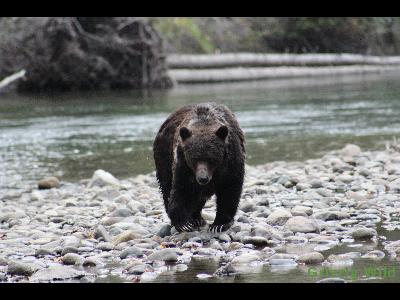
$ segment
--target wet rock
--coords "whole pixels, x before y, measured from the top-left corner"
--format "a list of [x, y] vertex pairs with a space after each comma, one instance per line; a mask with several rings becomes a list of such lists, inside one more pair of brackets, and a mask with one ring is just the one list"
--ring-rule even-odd
[[120, 184], [119, 180], [117, 179], [111, 174], [103, 170], [100, 169], [95, 171], [93, 176], [88, 186], [90, 188], [97, 186], [98, 187], [109, 186], [107, 185], [114, 186], [119, 186]]
[[76, 278], [80, 278], [84, 276], [85, 276], [85, 272], [77, 270], [71, 267], [61, 266], [51, 266], [51, 267], [39, 270], [28, 279], [32, 282], [51, 282], [57, 280], [63, 280]]
[[355, 239], [370, 239], [373, 237], [377, 235], [377, 233], [375, 229], [364, 227], [354, 229], [351, 233], [351, 236]]
[[125, 231], [120, 234], [119, 234], [115, 237], [114, 238], [112, 242], [115, 246], [121, 243], [129, 241], [141, 237], [133, 231], [132, 230], [128, 230], [126, 231]]
[[62, 257], [63, 256], [69, 253], [79, 253], [79, 249], [76, 247], [72, 247], [68, 246], [64, 248], [63, 248], [61, 252]]
[[295, 233], [298, 232], [308, 233], [311, 232], [319, 232], [319, 227], [316, 221], [312, 219], [301, 216], [297, 216], [290, 218], [285, 224], [285, 228]]
[[167, 224], [165, 225], [163, 225], [157, 233], [157, 235], [161, 237], [162, 238], [166, 237], [167, 236], [171, 235], [171, 227], [172, 229], [171, 225]]
[[347, 157], [351, 157], [358, 156], [362, 154], [361, 148], [359, 146], [352, 144], [347, 144], [340, 152], [341, 155]]
[[310, 207], [306, 206], [297, 205], [291, 209], [291, 212], [293, 216], [302, 216], [306, 217], [310, 215], [312, 215], [313, 211], [314, 210]]
[[277, 209], [271, 213], [266, 220], [267, 223], [271, 225], [284, 225], [289, 218], [292, 217], [292, 214], [288, 211], [285, 209]]
[[372, 250], [360, 257], [367, 259], [380, 260], [384, 258], [385, 257], [385, 253], [383, 251], [377, 250]]
[[227, 265], [222, 266], [215, 271], [214, 276], [232, 276], [236, 274], [237, 272], [235, 268], [230, 264], [225, 264]]
[[57, 188], [60, 186], [60, 182], [59, 182], [58, 178], [54, 177], [46, 177], [38, 182], [38, 188], [41, 189], [46, 189]]
[[332, 264], [343, 265], [349, 265], [353, 264], [353, 260], [348, 256], [345, 254], [338, 254], [340, 255], [330, 254], [332, 255], [328, 256], [327, 261]]
[[35, 256], [40, 257], [47, 256], [45, 255], [55, 256], [56, 254], [56, 252], [55, 251], [51, 249], [40, 248], [35, 251]]
[[269, 264], [272, 266], [294, 266], [298, 264], [292, 259], [276, 258], [275, 258], [270, 258], [269, 260]]
[[16, 275], [29, 276], [36, 272], [36, 271], [40, 269], [39, 267], [35, 265], [30, 263], [26, 263], [19, 261], [10, 261], [8, 264], [8, 266], [7, 273], [11, 275]]
[[104, 251], [110, 251], [114, 249], [114, 245], [112, 243], [108, 242], [101, 242], [95, 247], [98, 249]]
[[120, 208], [115, 210], [114, 210], [110, 216], [111, 217], [125, 217], [123, 218], [127, 217], [132, 216], [132, 211], [130, 209], [124, 208]]
[[341, 278], [336, 278], [337, 277], [333, 278], [325, 278], [318, 281], [316, 282], [319, 283], [344, 283], [348, 282], [346, 280]]
[[246, 254], [242, 254], [236, 257], [231, 261], [231, 265], [233, 266], [247, 264], [257, 261], [260, 261], [261, 259], [261, 255], [258, 253], [244, 253]]
[[143, 250], [135, 246], [133, 246], [123, 250], [120, 254], [120, 258], [123, 259], [127, 258], [132, 256], [139, 257], [143, 255]]
[[175, 250], [168, 248], [167, 248], [155, 252], [149, 256], [148, 257], [147, 259], [150, 261], [154, 261], [158, 260], [163, 261], [176, 261], [178, 260], [178, 256]]
[[82, 257], [80, 255], [73, 253], [68, 253], [62, 257], [62, 260], [63, 264], [68, 265], [77, 265], [81, 264], [82, 260]]
[[307, 264], [318, 264], [324, 261], [324, 257], [321, 253], [317, 252], [309, 252], [311, 253], [306, 253], [299, 256], [297, 260], [297, 262]]
[[103, 225], [99, 225], [96, 229], [94, 235], [95, 238], [98, 239], [102, 239], [106, 242], [111, 242], [112, 240], [112, 238]]
[[134, 266], [130, 267], [127, 271], [128, 274], [139, 275], [140, 275], [146, 272], [153, 272], [154, 270], [154, 269], [151, 265], [147, 264], [141, 264]]
[[324, 210], [316, 212], [315, 212], [312, 216], [317, 219], [321, 219], [325, 221], [332, 220], [337, 220], [346, 219], [350, 217], [350, 216], [348, 213], [340, 211], [330, 210]]
[[0, 266], [7, 266], [8, 264], [8, 262], [6, 258], [2, 257], [0, 257]]
[[268, 241], [269, 240], [264, 237], [258, 236], [246, 236], [245, 238], [244, 236], [243, 243], [246, 244], [252, 244], [256, 246], [268, 245]]

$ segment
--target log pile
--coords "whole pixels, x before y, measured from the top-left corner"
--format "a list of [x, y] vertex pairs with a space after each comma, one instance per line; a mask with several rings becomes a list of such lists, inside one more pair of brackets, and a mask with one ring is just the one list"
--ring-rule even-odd
[[33, 18], [25, 17], [23, 18], [0, 18], [0, 80], [9, 76], [21, 70], [26, 70], [25, 76], [14, 82], [15, 89], [22, 92], [43, 91], [85, 90], [163, 88], [172, 86], [172, 82], [167, 73], [161, 38], [143, 18], [123, 17], [118, 18], [94, 17], [47, 17]]

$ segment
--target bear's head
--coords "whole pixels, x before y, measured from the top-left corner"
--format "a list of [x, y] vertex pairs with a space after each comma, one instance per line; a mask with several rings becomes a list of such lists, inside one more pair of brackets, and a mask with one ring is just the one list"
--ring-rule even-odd
[[193, 172], [199, 185], [205, 185], [210, 182], [216, 169], [222, 164], [225, 154], [226, 142], [229, 131], [228, 127], [224, 125], [219, 124], [212, 126], [194, 126], [190, 128], [184, 126], [180, 128], [179, 133], [182, 143], [181, 143], [185, 161], [188, 166]]

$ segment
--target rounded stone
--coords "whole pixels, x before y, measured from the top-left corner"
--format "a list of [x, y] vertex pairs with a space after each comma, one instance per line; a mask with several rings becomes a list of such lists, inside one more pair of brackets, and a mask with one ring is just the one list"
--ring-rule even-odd
[[317, 232], [319, 231], [319, 227], [316, 221], [312, 219], [301, 216], [296, 216], [291, 218], [286, 222], [285, 227], [286, 228], [291, 231], [295, 233], [298, 232], [306, 233], [313, 232]]
[[38, 188], [41, 189], [46, 189], [57, 188], [60, 186], [60, 182], [59, 179], [53, 176], [51, 177], [47, 177], [43, 179], [38, 182]]
[[321, 253], [317, 252], [309, 252], [311, 253], [306, 253], [299, 256], [297, 260], [297, 262], [303, 263], [306, 264], [318, 264], [323, 262], [324, 261], [324, 257]]

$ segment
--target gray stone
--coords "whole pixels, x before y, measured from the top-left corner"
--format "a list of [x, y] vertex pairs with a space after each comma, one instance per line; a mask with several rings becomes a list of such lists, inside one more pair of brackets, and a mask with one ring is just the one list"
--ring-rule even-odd
[[38, 182], [38, 188], [41, 189], [46, 189], [57, 188], [60, 186], [60, 182], [59, 182], [58, 178], [54, 177], [46, 177]]
[[112, 240], [112, 238], [103, 225], [99, 225], [96, 229], [94, 235], [95, 238], [98, 239], [102, 238], [105, 242], [111, 242]]
[[63, 248], [61, 252], [62, 257], [63, 256], [69, 253], [79, 253], [79, 249], [75, 247], [72, 247], [68, 246], [64, 248]]
[[81, 264], [82, 260], [82, 257], [80, 255], [73, 253], [68, 253], [62, 257], [62, 260], [63, 264], [68, 265], [77, 265]]
[[325, 278], [318, 281], [316, 282], [319, 283], [346, 283], [347, 281], [341, 278], [336, 278], [336, 277], [334, 278]]
[[143, 250], [135, 246], [133, 246], [123, 250], [120, 254], [120, 258], [123, 259], [127, 258], [132, 256], [139, 257], [143, 255]]
[[317, 252], [309, 252], [311, 253], [306, 253], [299, 256], [297, 260], [297, 262], [303, 263], [306, 264], [318, 264], [324, 261], [324, 257], [321, 253]]
[[56, 254], [55, 251], [51, 249], [40, 248], [35, 251], [35, 256], [40, 257], [48, 255], [53, 256], [57, 255]]
[[359, 146], [352, 144], [347, 144], [342, 150], [341, 148], [340, 154], [347, 157], [351, 157], [358, 156], [362, 154], [361, 148]]
[[268, 241], [269, 240], [264, 237], [258, 236], [245, 236], [243, 239], [243, 243], [246, 244], [252, 244], [256, 246], [268, 245]]
[[316, 221], [312, 219], [301, 216], [296, 216], [291, 218], [286, 222], [285, 227], [286, 228], [291, 231], [295, 233], [298, 232], [306, 233], [313, 232], [319, 232], [319, 227]]
[[8, 260], [5, 258], [0, 256], [0, 266], [7, 266], [8, 264]]
[[52, 266], [50, 267], [45, 269], [41, 269], [31, 276], [29, 280], [32, 282], [49, 282], [57, 280], [63, 280], [83, 277], [85, 274], [85, 272], [77, 270], [71, 267], [61, 266]]
[[276, 265], [283, 266], [290, 266], [297, 265], [297, 263], [292, 259], [286, 259], [270, 258], [269, 260], [269, 264], [273, 266], [278, 266]]
[[260, 261], [261, 259], [261, 255], [258, 253], [244, 253], [246, 254], [242, 254], [234, 258], [231, 262], [231, 263], [233, 266], [238, 265], [248, 264], [256, 261]]
[[314, 210], [310, 207], [306, 206], [297, 205], [291, 209], [291, 212], [293, 216], [302, 216], [306, 217], [307, 216], [312, 215], [313, 211]]
[[38, 266], [31, 263], [26, 263], [18, 261], [9, 261], [8, 266], [7, 273], [11, 275], [16, 275], [29, 276], [36, 272], [36, 271], [40, 269]]
[[139, 275], [140, 275], [146, 272], [153, 272], [154, 270], [154, 269], [151, 265], [147, 264], [141, 264], [134, 266], [130, 267], [127, 271], [128, 274]]
[[161, 237], [162, 238], [166, 237], [167, 236], [171, 235], [171, 227], [172, 229], [171, 225], [167, 224], [166, 224], [164, 225], [163, 225], [157, 233], [157, 235]]
[[101, 242], [95, 247], [98, 249], [104, 251], [110, 251], [114, 249], [114, 245], [112, 243], [108, 242]]
[[147, 259], [150, 261], [155, 261], [159, 260], [164, 261], [177, 261], [178, 257], [178, 256], [175, 250], [167, 248], [155, 252], [149, 256], [148, 257]]
[[117, 179], [111, 174], [103, 170], [100, 169], [95, 171], [93, 176], [89, 184], [88, 185], [89, 189], [96, 186], [101, 187], [109, 185], [114, 186], [119, 186], [120, 184], [119, 180]]
[[128, 217], [133, 215], [131, 210], [127, 208], [121, 208], [114, 210], [110, 216], [111, 217]]
[[271, 214], [270, 214], [266, 220], [267, 223], [271, 225], [284, 225], [289, 218], [292, 217], [292, 214], [288, 211], [285, 209], [280, 209], [282, 208], [274, 210]]
[[373, 237], [377, 235], [377, 233], [375, 229], [364, 227], [354, 229], [351, 233], [351, 236], [355, 239], [370, 239]]

